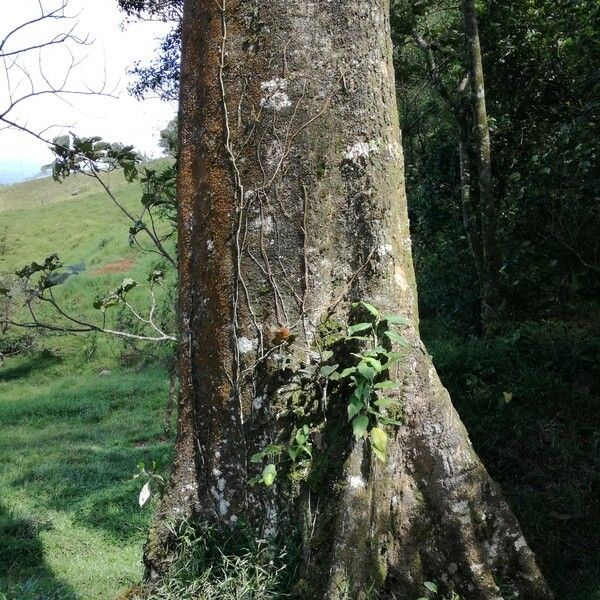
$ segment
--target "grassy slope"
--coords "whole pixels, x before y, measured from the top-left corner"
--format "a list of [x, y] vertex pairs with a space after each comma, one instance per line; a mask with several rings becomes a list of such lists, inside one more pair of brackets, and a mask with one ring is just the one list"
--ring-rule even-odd
[[[117, 342], [103, 338], [43, 336], [37, 347], [43, 351], [30, 356], [6, 360], [0, 372], [0, 595], [15, 600], [89, 598], [108, 600], [141, 575], [141, 546], [149, 512], [136, 505], [140, 482], [131, 480], [138, 462], [167, 464], [170, 445], [160, 438], [166, 390], [165, 375], [159, 368], [148, 368], [134, 374], [119, 367], [115, 355], [121, 349]], [[132, 274], [141, 280], [156, 261], [149, 255], [140, 255], [127, 246], [127, 220], [89, 180], [79, 176], [61, 185], [44, 179], [0, 189], [0, 272], [7, 272], [57, 251], [65, 264], [85, 262], [86, 271], [68, 281], [58, 292], [64, 304], [86, 317], [99, 318], [90, 305], [95, 295], [116, 286], [127, 273], [96, 274], [94, 270], [129, 256], [134, 258]], [[118, 173], [111, 176], [111, 187], [130, 208], [137, 204], [137, 189], [126, 184]], [[99, 376], [103, 369], [110, 369], [110, 375]]]

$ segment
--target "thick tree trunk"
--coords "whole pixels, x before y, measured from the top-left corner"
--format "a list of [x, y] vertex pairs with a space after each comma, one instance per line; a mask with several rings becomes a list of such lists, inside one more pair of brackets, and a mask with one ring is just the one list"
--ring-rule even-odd
[[[473, 451], [467, 435], [419, 339], [416, 294], [405, 196], [387, 0], [309, 0], [297, 3], [268, 0], [238, 0], [222, 6], [207, 0], [185, 1], [180, 119], [179, 224], [181, 351], [178, 433], [171, 482], [146, 545], [147, 576], [157, 578], [168, 568], [169, 523], [185, 518], [214, 521], [224, 526], [244, 522], [259, 535], [302, 546], [296, 593], [308, 599], [366, 598], [369, 589], [378, 589], [382, 598], [415, 598], [422, 594], [422, 581], [434, 579], [474, 600], [503, 598], [498, 585], [511, 586], [529, 600], [551, 597], [513, 515]], [[346, 415], [347, 399], [326, 394], [305, 374], [326, 336], [348, 323], [351, 301], [366, 300], [387, 312], [406, 316], [409, 347], [395, 373], [406, 424], [388, 428], [389, 445], [385, 464], [374, 461], [367, 441], [355, 442]], [[249, 487], [248, 480], [263, 469], [248, 459], [270, 443], [286, 443], [303, 423], [314, 433], [313, 463], [304, 471], [282, 465], [274, 485]]]
[[480, 214], [481, 218], [481, 236], [483, 260], [482, 317], [484, 325], [489, 325], [499, 318], [501, 303], [499, 280], [499, 257], [497, 245], [497, 215], [498, 209], [495, 202], [491, 162], [491, 143], [486, 104], [484, 76], [475, 0], [462, 0], [462, 8], [467, 38], [471, 89], [471, 101], [474, 124], [474, 135], [477, 163]]

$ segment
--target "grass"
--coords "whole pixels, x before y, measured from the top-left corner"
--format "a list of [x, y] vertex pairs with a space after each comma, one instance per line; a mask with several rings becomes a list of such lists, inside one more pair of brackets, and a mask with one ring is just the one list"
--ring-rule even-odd
[[[142, 482], [131, 479], [139, 462], [168, 466], [171, 444], [162, 437], [167, 390], [166, 373], [155, 364], [129, 371], [122, 366], [121, 356], [127, 349], [122, 342], [100, 336], [50, 335], [38, 332], [32, 352], [6, 360], [0, 371], [0, 594], [1, 600], [110, 600], [141, 577], [141, 550], [152, 507], [139, 508], [137, 498]], [[146, 274], [160, 262], [152, 255], [133, 250], [127, 242], [128, 220], [90, 179], [78, 175], [62, 184], [46, 179], [0, 188], [0, 272], [10, 273], [28, 263], [57, 252], [65, 264], [84, 263], [86, 270], [55, 290], [61, 304], [79, 316], [97, 321], [101, 314], [91, 306], [95, 296], [115, 287], [128, 275], [145, 282]], [[119, 173], [109, 175], [110, 186], [127, 208], [135, 211], [139, 203], [139, 187], [127, 184]], [[132, 300], [143, 306], [147, 299], [144, 289], [132, 294]], [[112, 268], [122, 260], [132, 265], [128, 273]], [[109, 324], [123, 318], [122, 311], [115, 310]], [[40, 311], [49, 321], [57, 320], [51, 312]]]
[[170, 444], [161, 437], [166, 390], [165, 374], [157, 368], [134, 374], [118, 370], [100, 377], [97, 365], [84, 365], [76, 370], [71, 356], [68, 361], [31, 356], [12, 360], [0, 373], [0, 487], [3, 491], [0, 507], [0, 589], [9, 600], [27, 600], [53, 598], [109, 599], [141, 576], [141, 549], [150, 511], [140, 509], [136, 501], [141, 482], [131, 479], [139, 462], [169, 464]]

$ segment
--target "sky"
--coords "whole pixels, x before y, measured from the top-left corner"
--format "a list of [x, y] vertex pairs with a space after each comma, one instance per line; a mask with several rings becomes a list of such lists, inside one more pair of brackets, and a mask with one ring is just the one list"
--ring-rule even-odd
[[[96, 95], [67, 94], [59, 98], [52, 95], [43, 95], [23, 101], [11, 111], [8, 117], [37, 131], [56, 125], [43, 134], [49, 138], [71, 131], [80, 136], [97, 135], [108, 141], [132, 144], [140, 151], [150, 156], [159, 156], [158, 133], [176, 113], [176, 105], [155, 99], [139, 101], [128, 95], [127, 86], [131, 79], [126, 70], [137, 60], [148, 61], [156, 50], [160, 36], [170, 27], [162, 23], [137, 23], [121, 28], [124, 16], [118, 9], [116, 0], [69, 0], [65, 15], [77, 15], [75, 20], [44, 21], [22, 29], [7, 42], [4, 52], [38, 44], [75, 25], [75, 33], [81, 38], [89, 37], [89, 45], [57, 45], [20, 56], [20, 67], [13, 65], [9, 73], [14, 98], [28, 92], [31, 85], [23, 71], [27, 71], [36, 90], [48, 89], [41, 74], [58, 87], [69, 72], [65, 89], [77, 91], [88, 90], [109, 92], [118, 98]], [[52, 154], [42, 142], [24, 133], [4, 129], [0, 131], [0, 162], [45, 164], [52, 160]], [[40, 15], [39, 1], [47, 11], [63, 4], [60, 0], [0, 0], [0, 40], [17, 25]], [[9, 101], [7, 75], [0, 66], [0, 112], [4, 111]], [[78, 64], [68, 72], [71, 61], [70, 50]]]

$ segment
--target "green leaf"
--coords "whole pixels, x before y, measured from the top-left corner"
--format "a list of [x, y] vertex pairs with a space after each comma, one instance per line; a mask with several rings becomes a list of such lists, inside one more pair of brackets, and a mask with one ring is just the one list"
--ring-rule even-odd
[[404, 347], [408, 347], [409, 345], [406, 339], [395, 332], [393, 331], [385, 331], [384, 333], [391, 341], [395, 342]]
[[375, 358], [373, 358], [369, 356], [364, 356], [363, 361], [367, 363], [373, 367], [376, 370], [377, 374], [381, 372], [383, 367], [382, 366], [381, 362]]
[[262, 473], [262, 479], [263, 483], [267, 486], [271, 486], [275, 479], [277, 473], [275, 464], [270, 463], [265, 466]]
[[357, 371], [356, 367], [347, 367], [349, 368], [345, 368], [340, 374], [340, 377], [343, 378], [349, 377], [349, 376]]
[[296, 442], [300, 445], [304, 445], [308, 439], [309, 435], [309, 429], [307, 425], [304, 425], [302, 428], [297, 431], [295, 438]]
[[408, 324], [408, 320], [404, 317], [397, 315], [386, 315], [383, 320], [387, 321], [389, 324], [398, 325], [406, 325]]
[[354, 418], [352, 422], [353, 429], [353, 433], [357, 441], [364, 436], [367, 430], [369, 423], [369, 419], [366, 415], [362, 415]]
[[349, 326], [348, 329], [347, 335], [350, 336], [358, 332], [364, 331], [373, 327], [371, 323], [366, 323], [362, 322], [364, 323], [360, 323], [353, 325]]
[[361, 376], [370, 381], [374, 379], [376, 373], [375, 369], [370, 366], [365, 362], [362, 361], [358, 364], [357, 369]]
[[397, 400], [384, 397], [382, 397], [375, 400], [374, 405], [381, 408], [386, 408], [390, 406], [400, 404]]
[[253, 487], [258, 483], [259, 483], [263, 480], [261, 475], [260, 475], [252, 477], [248, 480], [248, 484], [252, 487]]
[[353, 394], [347, 407], [348, 415], [348, 421], [352, 420], [364, 407], [364, 405], [360, 399], [356, 394]]
[[383, 365], [384, 369], [388, 369], [393, 365], [401, 360], [403, 356], [401, 353], [393, 352], [389, 352], [387, 353], [386, 354], [387, 362]]
[[262, 450], [261, 452], [260, 452], [253, 454], [250, 460], [251, 463], [256, 463], [261, 462], [264, 456], [264, 454]]
[[397, 387], [397, 382], [390, 380], [384, 380], [386, 381], [379, 382], [374, 385], [374, 388], [377, 389], [382, 390], [393, 389]]
[[385, 463], [385, 458], [387, 447], [387, 440], [388, 438], [386, 432], [378, 427], [373, 427], [370, 432], [370, 439], [372, 448], [378, 459]]
[[354, 306], [359, 306], [367, 310], [373, 317], [378, 318], [380, 314], [379, 310], [373, 306], [373, 305], [363, 301], [360, 302], [355, 304]]
[[438, 586], [433, 582], [427, 581], [423, 583], [425, 584], [424, 585], [428, 590], [433, 592], [436, 593], [438, 592]]
[[281, 445], [269, 444], [259, 452], [251, 456], [250, 462], [253, 463], [261, 462], [265, 456], [270, 456], [277, 455], [281, 453], [282, 449]]
[[322, 352], [321, 357], [321, 361], [324, 362], [330, 359], [333, 355], [334, 354], [332, 350], [326, 350]]
[[312, 454], [311, 445], [304, 445], [300, 447], [300, 451], [304, 452], [305, 453], [312, 459]]
[[337, 364], [333, 365], [326, 365], [320, 368], [320, 375], [327, 378], [331, 376], [336, 370], [339, 366], [340, 365]]

